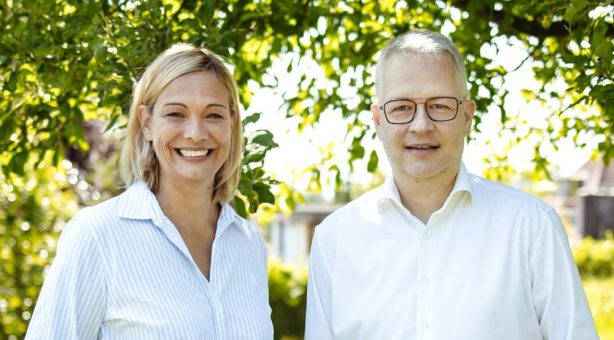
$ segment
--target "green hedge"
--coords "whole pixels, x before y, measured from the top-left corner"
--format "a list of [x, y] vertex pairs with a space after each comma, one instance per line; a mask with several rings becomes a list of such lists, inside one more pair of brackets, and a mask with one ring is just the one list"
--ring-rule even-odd
[[605, 234], [603, 239], [596, 240], [590, 237], [586, 237], [581, 241], [573, 246], [573, 253], [580, 273], [583, 278], [595, 277], [600, 278], [605, 278], [614, 276], [614, 237], [612, 232], [608, 230]]
[[269, 260], [269, 291], [270, 303], [272, 310], [272, 319], [274, 327], [276, 340], [281, 339], [287, 340], [294, 339], [303, 339], [306, 303], [307, 271], [306, 267], [297, 267], [282, 263], [276, 260]]

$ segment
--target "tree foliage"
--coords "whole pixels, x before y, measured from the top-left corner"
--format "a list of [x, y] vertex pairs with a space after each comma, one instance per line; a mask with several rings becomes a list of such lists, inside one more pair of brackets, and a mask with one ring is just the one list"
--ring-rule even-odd
[[45, 166], [33, 171], [32, 162], [27, 163], [26, 176], [13, 178], [10, 185], [4, 175], [0, 174], [0, 339], [11, 339], [10, 336], [23, 336], [35, 302], [43, 281], [45, 267], [54, 256], [57, 237], [66, 220], [75, 213], [78, 207], [73, 195], [73, 191], [67, 180], [67, 176], [53, 167], [48, 159], [40, 163]]
[[[346, 120], [350, 167], [356, 160], [365, 159], [368, 172], [377, 170], [378, 155], [365, 149], [363, 141], [375, 136], [358, 114], [368, 110], [374, 93], [371, 67], [378, 52], [392, 36], [416, 27], [447, 31], [466, 59], [471, 95], [477, 101], [476, 134], [481, 128], [480, 120], [489, 115], [498, 115], [504, 125], [509, 121], [504, 106], [508, 94], [501, 88], [508, 71], [482, 52], [484, 47], [497, 48], [497, 40], [525, 46], [527, 58], [517, 64], [531, 64], [541, 87], [526, 94], [538, 100], [560, 99], [546, 128], [536, 133], [556, 146], [561, 137], [571, 137], [581, 146], [583, 135], [596, 135], [600, 141], [595, 151], [607, 162], [614, 157], [614, 87], [612, 73], [613, 6], [610, 1], [569, 0], [540, 0], [499, 1], [487, 0], [440, 1], [408, 0], [317, 1], [313, 0], [145, 1], [7, 0], [0, 2], [0, 166], [2, 170], [0, 257], [3, 262], [0, 285], [0, 309], [3, 328], [0, 336], [23, 334], [28, 312], [40, 286], [42, 268], [52, 255], [41, 255], [57, 231], [57, 222], [71, 216], [70, 202], [90, 203], [93, 195], [98, 198], [119, 190], [113, 170], [115, 148], [98, 139], [93, 120], [104, 121], [108, 132], [122, 131], [133, 85], [150, 60], [174, 43], [188, 43], [205, 46], [227, 58], [241, 89], [241, 102], [248, 108], [255, 87], [272, 88], [285, 100], [279, 114], [298, 119], [297, 131], [318, 122], [324, 113], [337, 110]], [[253, 212], [263, 203], [273, 203], [270, 186], [276, 183], [263, 170], [264, 155], [276, 145], [271, 134], [264, 129], [247, 136], [244, 172], [235, 206], [244, 214]], [[279, 55], [293, 56], [285, 70], [302, 72], [295, 89], [280, 88], [271, 70], [279, 65]], [[343, 181], [338, 165], [329, 158], [310, 167], [316, 183], [324, 172], [333, 172], [338, 186]], [[88, 190], [78, 190], [56, 178], [77, 170]], [[548, 161], [536, 145], [534, 161], [538, 170], [548, 168]], [[317, 60], [320, 74], [303, 70], [304, 60]], [[105, 176], [91, 177], [99, 164], [106, 164]], [[259, 115], [244, 117], [247, 125], [257, 120]], [[575, 114], [577, 107], [586, 111], [581, 115]], [[350, 87], [351, 95], [341, 90]]]
[[[288, 64], [288, 71], [301, 65], [301, 58], [317, 59], [328, 85], [322, 88], [313, 74], [303, 74], [296, 93], [278, 89], [286, 103], [286, 115], [301, 117], [298, 129], [315, 122], [328, 110], [340, 110], [348, 120], [348, 138], [352, 139], [349, 161], [366, 157], [361, 141], [374, 136], [357, 117], [360, 112], [368, 109], [373, 94], [370, 70], [376, 52], [394, 35], [412, 28], [441, 29], [448, 25], [450, 35], [466, 58], [472, 95], [478, 102], [477, 131], [481, 115], [498, 113], [505, 122], [507, 114], [503, 108], [507, 94], [500, 85], [506, 72], [497, 62], [481, 55], [481, 49], [501, 37], [519, 42], [527, 48], [527, 59], [533, 63], [536, 76], [544, 86], [533, 97], [544, 99], [553, 96], [562, 100], [556, 114], [563, 124], [549, 126], [544, 137], [556, 144], [561, 137], [591, 134], [602, 137], [598, 149], [607, 162], [613, 155], [613, 127], [612, 40], [614, 33], [612, 5], [584, 0], [560, 1], [527, 0], [510, 2], [484, 1], [289, 1], [146, 1], [14, 1], [0, 4], [0, 25], [3, 33], [0, 39], [0, 112], [0, 144], [2, 169], [6, 174], [13, 172], [23, 176], [24, 163], [33, 155], [40, 159], [49, 152], [57, 164], [72, 146], [86, 153], [89, 146], [84, 134], [83, 122], [95, 118], [109, 122], [108, 128], [122, 127], [132, 85], [148, 61], [173, 43], [183, 42], [206, 46], [227, 58], [242, 89], [242, 102], [248, 107], [252, 94], [248, 84], [251, 80], [263, 87], [276, 87], [276, 81], [262, 80], [280, 54], [293, 53], [298, 61]], [[591, 107], [593, 113], [583, 118], [568, 114], [571, 108], [580, 105]], [[562, 78], [568, 86], [563, 93], [553, 92], [551, 84]], [[348, 85], [356, 89], [355, 95], [347, 98], [338, 90]], [[544, 156], [536, 152], [536, 166], [545, 168]], [[369, 154], [369, 170], [374, 170], [378, 160]], [[491, 102], [500, 107], [499, 112], [488, 109]]]

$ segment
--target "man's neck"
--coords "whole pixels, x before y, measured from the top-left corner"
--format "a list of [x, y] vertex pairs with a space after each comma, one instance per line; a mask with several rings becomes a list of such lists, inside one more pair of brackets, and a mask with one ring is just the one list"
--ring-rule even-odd
[[415, 216], [426, 225], [432, 214], [442, 207], [454, 187], [456, 175], [452, 177], [448, 176], [445, 180], [441, 178], [426, 179], [404, 178], [400, 180], [395, 179], [395, 184], [399, 192], [402, 204]]

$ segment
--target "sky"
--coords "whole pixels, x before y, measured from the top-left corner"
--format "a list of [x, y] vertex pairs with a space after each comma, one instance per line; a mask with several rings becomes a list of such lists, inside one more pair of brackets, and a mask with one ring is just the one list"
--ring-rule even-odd
[[[262, 112], [261, 119], [256, 123], [245, 128], [247, 134], [256, 129], [268, 129], [273, 133], [279, 146], [267, 155], [265, 166], [277, 179], [288, 183], [299, 190], [307, 187], [306, 176], [301, 176], [301, 170], [310, 164], [317, 164], [321, 158], [321, 150], [331, 149], [332, 153], [341, 159], [346, 159], [349, 142], [345, 140], [346, 125], [339, 112], [325, 112], [313, 127], [308, 127], [300, 135], [296, 129], [298, 118], [286, 118], [281, 95], [270, 89], [258, 89], [256, 84], [250, 84], [255, 93], [252, 102], [246, 113]], [[483, 159], [502, 152], [508, 157], [513, 167], [519, 171], [530, 170], [532, 166], [533, 145], [535, 137], [530, 137], [512, 149], [505, 151], [509, 141], [514, 136], [502, 130], [499, 114], [482, 114], [481, 134], [474, 134], [475, 139], [466, 145], [463, 160], [469, 171], [480, 175], [486, 166]], [[548, 103], [544, 106], [537, 102], [527, 102], [521, 93], [522, 89], [538, 89], [538, 84], [533, 77], [530, 63], [525, 63], [521, 68], [507, 75], [503, 86], [509, 91], [505, 106], [508, 117], [527, 122], [518, 130], [528, 134], [530, 130], [543, 128], [554, 110]], [[574, 147], [572, 140], [561, 140], [559, 144], [561, 148], [558, 152], [546, 144], [542, 146], [550, 162], [556, 165], [557, 169], [555, 176], [568, 176], [572, 174], [590, 158], [590, 150]], [[304, 60], [288, 74], [287, 67], [289, 62], [297, 62], [293, 55], [286, 55], [274, 62], [272, 72], [280, 81], [278, 87], [290, 93], [296, 92], [301, 73], [296, 70], [307, 71], [311, 74], [323, 74], [315, 61]], [[499, 48], [498, 54], [494, 48], [484, 47], [481, 53], [485, 56], [491, 57], [508, 70], [514, 70], [526, 56], [526, 50], [519, 44], [501, 39], [497, 44]], [[372, 149], [377, 150], [380, 161], [379, 169], [388, 176], [390, 172], [380, 141], [366, 138], [364, 142], [367, 156]], [[346, 164], [341, 163], [342, 170], [351, 181], [370, 181], [371, 177], [366, 171], [366, 166], [357, 166], [352, 174]], [[371, 112], [359, 112], [360, 121], [372, 126]], [[594, 138], [584, 137], [590, 148], [597, 142]], [[351, 96], [354, 89], [344, 88], [344, 97]], [[318, 81], [323, 88], [328, 86], [322, 75]], [[555, 85], [565, 89], [563, 82]]]

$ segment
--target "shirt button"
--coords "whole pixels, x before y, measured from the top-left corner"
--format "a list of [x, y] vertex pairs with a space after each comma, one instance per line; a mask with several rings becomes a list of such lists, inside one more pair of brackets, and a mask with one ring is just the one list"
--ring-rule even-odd
[[425, 235], [426, 238], [430, 238], [431, 236], [431, 231], [426, 231], [424, 235]]
[[423, 278], [423, 282], [425, 283], [429, 283], [430, 281], [430, 280], [429, 276], [424, 276]]
[[217, 309], [220, 307], [219, 302], [216, 300], [212, 300], [211, 303], [212, 308]]
[[425, 321], [423, 321], [422, 324], [422, 328], [424, 329], [428, 329], [430, 326], [429, 322]]

